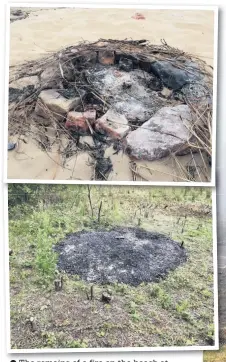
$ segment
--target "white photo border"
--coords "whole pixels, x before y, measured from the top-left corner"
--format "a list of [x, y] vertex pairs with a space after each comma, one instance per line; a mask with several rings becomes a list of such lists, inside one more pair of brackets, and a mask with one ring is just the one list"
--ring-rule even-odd
[[6, 306], [8, 306], [6, 313], [7, 341], [7, 353], [17, 354], [42, 353], [52, 353], [89, 352], [152, 352], [193, 351], [219, 350], [219, 337], [218, 302], [218, 272], [217, 249], [217, 219], [216, 196], [216, 190], [212, 189], [212, 223], [213, 253], [213, 269], [214, 291], [214, 339], [215, 343], [214, 346], [200, 346], [160, 347], [133, 347], [111, 348], [77, 348], [49, 349], [46, 348], [42, 349], [12, 349], [10, 345], [11, 340], [10, 323], [10, 294], [9, 271], [9, 254], [8, 247], [9, 243], [8, 220], [8, 185], [5, 185], [4, 194], [4, 208], [5, 240], [7, 240], [5, 251], [5, 260], [6, 296]]
[[[217, 111], [217, 93], [218, 41], [218, 20], [219, 6], [182, 6], [144, 5], [112, 4], [102, 3], [96, 4], [87, 2], [85, 3], [48, 3], [21, 3], [8, 3], [6, 6], [6, 40], [5, 63], [6, 74], [5, 79], [5, 108], [4, 137], [4, 156], [3, 183], [35, 183], [58, 184], [91, 184], [118, 185], [167, 186], [182, 187], [180, 186], [191, 187], [215, 187], [216, 183], [216, 133]], [[8, 120], [9, 69], [9, 65], [10, 53], [9, 49], [10, 39], [10, 9], [11, 7], [50, 8], [62, 7], [79, 8], [90, 8], [109, 9], [114, 8], [123, 9], [151, 9], [155, 10], [159, 9], [172, 10], [206, 10], [214, 12], [214, 50], [213, 83], [213, 108], [212, 131], [212, 157], [211, 178], [211, 182], [182, 182], [140, 181], [116, 181], [64, 180], [51, 180], [17, 179], [9, 179], [8, 176], [7, 160]]]

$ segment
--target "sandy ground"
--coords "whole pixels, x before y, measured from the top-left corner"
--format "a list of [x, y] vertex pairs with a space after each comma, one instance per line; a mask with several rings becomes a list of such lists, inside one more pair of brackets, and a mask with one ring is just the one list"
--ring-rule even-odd
[[[107, 38], [123, 39], [127, 38], [138, 39], [146, 39], [159, 45], [161, 39], [165, 39], [169, 45], [180, 48], [205, 60], [209, 65], [213, 65], [214, 27], [214, 13], [211, 11], [175, 10], [103, 9], [81, 9], [69, 8], [47, 9], [33, 8], [29, 15], [26, 19], [16, 21], [10, 24], [10, 65], [17, 65], [26, 61], [37, 59], [46, 55], [50, 52], [55, 51], [83, 40], [93, 41], [102, 38]], [[68, 162], [65, 169], [61, 167], [61, 158], [56, 149], [48, 154], [42, 151], [32, 139], [28, 139], [28, 144], [20, 141], [17, 149], [8, 153], [8, 179], [78, 179], [87, 180], [91, 178], [92, 171], [86, 154], [72, 157]], [[142, 163], [142, 172], [146, 169], [143, 179], [153, 181], [185, 181], [181, 167], [175, 167], [175, 160], [166, 158], [159, 161]], [[115, 171], [110, 175], [108, 180], [115, 181], [122, 181], [133, 180], [129, 160], [125, 155], [110, 155]], [[137, 12], [141, 13], [145, 16], [145, 20], [136, 20], [131, 17]], [[181, 164], [185, 165], [190, 161], [191, 157], [186, 156], [179, 159]], [[196, 162], [202, 164], [202, 160], [197, 157]], [[197, 177], [197, 181], [207, 181]], [[108, 154], [112, 151], [107, 150]], [[31, 9], [26, 8], [29, 12]]]

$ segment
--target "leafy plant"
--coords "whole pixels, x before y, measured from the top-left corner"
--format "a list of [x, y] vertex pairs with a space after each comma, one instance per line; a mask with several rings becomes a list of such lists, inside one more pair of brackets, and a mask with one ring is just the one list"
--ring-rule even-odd
[[68, 341], [66, 345], [69, 348], [87, 348], [88, 346], [87, 342], [79, 339], [77, 340]]

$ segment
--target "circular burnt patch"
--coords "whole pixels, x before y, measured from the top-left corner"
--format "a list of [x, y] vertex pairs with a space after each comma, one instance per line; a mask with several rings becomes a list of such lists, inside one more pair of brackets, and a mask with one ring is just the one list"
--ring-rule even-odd
[[58, 268], [70, 274], [77, 274], [84, 280], [89, 282], [108, 283], [118, 282], [136, 286], [143, 282], [155, 282], [165, 277], [169, 271], [176, 268], [187, 260], [186, 250], [177, 242], [161, 234], [147, 231], [137, 228], [115, 228], [110, 231], [103, 230], [99, 231], [82, 231], [68, 235], [65, 239], [53, 248], [59, 253]]

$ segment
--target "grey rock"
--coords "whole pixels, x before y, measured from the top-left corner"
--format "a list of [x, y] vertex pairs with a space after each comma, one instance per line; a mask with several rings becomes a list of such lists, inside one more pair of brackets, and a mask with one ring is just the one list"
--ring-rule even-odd
[[52, 89], [48, 89], [50, 90], [43, 90], [39, 95], [38, 101], [37, 101], [35, 109], [35, 113], [39, 116], [43, 117], [44, 118], [49, 118], [50, 114], [49, 111], [53, 113], [54, 117], [60, 120], [62, 120], [70, 110], [77, 107], [81, 102], [81, 101], [80, 97], [76, 97], [69, 99], [67, 99], [59, 94], [56, 90]]
[[40, 76], [41, 87], [42, 89], [57, 88], [63, 88], [62, 85], [63, 78], [62, 79], [61, 68], [63, 72], [63, 76], [66, 80], [72, 82], [74, 79], [73, 69], [71, 68], [66, 64], [62, 62], [60, 70], [59, 60], [54, 62], [49, 66], [47, 66]]
[[181, 69], [176, 67], [172, 62], [166, 61], [156, 61], [151, 64], [150, 69], [154, 74], [160, 78], [165, 86], [174, 90], [177, 90], [181, 88], [186, 84], [191, 82], [200, 80], [202, 78], [197, 69], [193, 64], [189, 63], [186, 69]]
[[61, 83], [62, 81], [60, 73], [59, 65], [55, 65], [47, 67], [41, 74], [40, 77], [41, 83], [41, 87], [42, 89], [51, 88], [60, 88]]
[[25, 76], [27, 77], [20, 78], [10, 83], [10, 87], [22, 90], [26, 87], [32, 85], [36, 89], [38, 88], [40, 84], [39, 85], [39, 80], [38, 76]]
[[193, 82], [195, 83], [186, 84], [186, 85], [182, 87], [181, 92], [191, 103], [196, 104], [200, 106], [200, 104], [203, 104], [211, 106], [212, 104], [212, 91], [202, 82]]
[[176, 152], [179, 154], [185, 154], [188, 149], [187, 142], [190, 137], [189, 127], [191, 126], [192, 118], [190, 110], [186, 104], [173, 107], [165, 107], [160, 110], [149, 120], [136, 130], [130, 133], [127, 137], [127, 151], [129, 155], [138, 159], [150, 160], [150, 161], [162, 158], [168, 155], [172, 152]]

